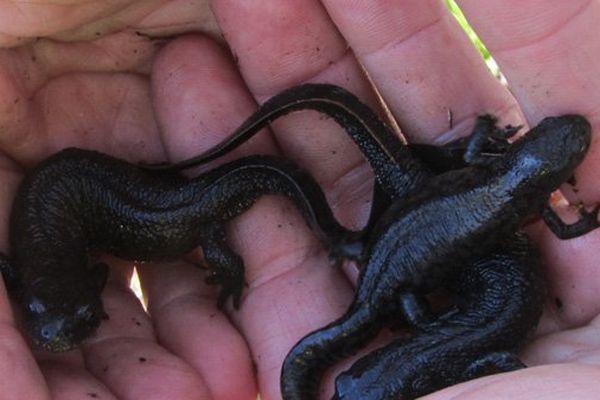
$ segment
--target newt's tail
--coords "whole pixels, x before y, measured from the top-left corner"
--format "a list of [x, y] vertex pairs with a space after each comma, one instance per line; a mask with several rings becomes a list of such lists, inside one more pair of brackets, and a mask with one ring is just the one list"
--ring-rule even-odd
[[352, 306], [342, 317], [323, 328], [309, 334], [299, 341], [288, 354], [283, 364], [280, 383], [283, 400], [313, 400], [317, 398], [321, 378], [326, 369], [342, 358], [357, 351], [379, 333], [380, 325], [368, 306], [364, 304], [360, 306]]

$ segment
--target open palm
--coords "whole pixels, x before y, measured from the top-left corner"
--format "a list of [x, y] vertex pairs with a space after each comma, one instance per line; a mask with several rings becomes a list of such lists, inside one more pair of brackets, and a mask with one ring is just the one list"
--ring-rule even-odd
[[[238, 64], [220, 45], [197, 33], [171, 39], [171, 35], [197, 31], [204, 24], [205, 2], [112, 1], [52, 6], [16, 2], [0, 16], [0, 43], [8, 49], [0, 51], [0, 145], [2, 149], [2, 214], [7, 221], [12, 197], [23, 171], [55, 151], [68, 146], [92, 148], [133, 161], [178, 160], [199, 153], [232, 131], [260, 102], [287, 87], [311, 80], [341, 84], [375, 107], [378, 101], [360, 65], [366, 70], [409, 140], [439, 143], [468, 132], [476, 115], [486, 112], [498, 115], [503, 123], [534, 124], [544, 116], [573, 112], [584, 114], [598, 129], [600, 43], [595, 39], [600, 9], [598, 1], [461, 1], [461, 6], [507, 76], [510, 92], [493, 77], [440, 1], [401, 2], [383, 1], [360, 2], [301, 0], [257, 3], [238, 0], [212, 0], [212, 9]], [[1, 296], [0, 370], [5, 398], [254, 399], [258, 387], [264, 399], [279, 399], [279, 372], [286, 353], [301, 336], [341, 315], [352, 297], [351, 275], [328, 267], [325, 252], [287, 201], [267, 197], [231, 225], [231, 239], [246, 262], [248, 284], [241, 310], [224, 313], [216, 310], [216, 290], [203, 284], [203, 273], [187, 262], [138, 267], [148, 306], [149, 316], [128, 288], [132, 264], [109, 259], [114, 269], [103, 298], [110, 318], [78, 351], [65, 354], [31, 353], [14, 324], [6, 296]], [[561, 243], [540, 223], [531, 229], [542, 251], [548, 279], [548, 305], [536, 339], [525, 350], [523, 357], [529, 365], [556, 364], [480, 379], [431, 395], [430, 399], [469, 398], [478, 399], [583, 397], [598, 392], [597, 316], [600, 311], [600, 275], [594, 263], [600, 232]], [[333, 123], [309, 112], [285, 117], [236, 153], [269, 152], [287, 155], [311, 171], [324, 188], [337, 215], [347, 226], [359, 227], [368, 215], [372, 172], [352, 142]], [[578, 199], [589, 204], [600, 201], [596, 147], [577, 173]], [[324, 398], [331, 394], [333, 370], [324, 383]], [[8, 233], [6, 222], [1, 235], [6, 246]], [[448, 112], [454, 123], [449, 130]], [[336, 371], [349, 366], [350, 359]]]

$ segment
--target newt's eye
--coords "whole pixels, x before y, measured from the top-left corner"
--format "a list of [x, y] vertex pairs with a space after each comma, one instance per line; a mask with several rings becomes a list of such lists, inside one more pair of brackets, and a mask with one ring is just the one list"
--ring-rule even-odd
[[46, 311], [46, 307], [44, 305], [39, 299], [35, 298], [28, 303], [27, 307], [30, 312], [37, 314], [41, 314], [45, 312]]

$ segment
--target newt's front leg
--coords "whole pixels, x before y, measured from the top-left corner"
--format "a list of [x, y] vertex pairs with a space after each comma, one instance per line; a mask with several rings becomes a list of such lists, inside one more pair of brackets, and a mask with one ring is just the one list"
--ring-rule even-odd
[[469, 166], [487, 166], [496, 159], [503, 156], [511, 145], [508, 139], [514, 136], [521, 127], [509, 125], [501, 128], [497, 124], [497, 119], [490, 115], [483, 115], [478, 117], [470, 135], [447, 143], [441, 146], [437, 146], [426, 144], [412, 144], [408, 146], [414, 155], [424, 161], [433, 172], [440, 173]]
[[233, 301], [233, 305], [237, 310], [240, 305], [241, 296], [244, 285], [244, 268], [243, 261], [240, 256], [231, 249], [227, 242], [226, 233], [222, 225], [216, 224], [215, 226], [209, 227], [203, 231], [200, 238], [200, 242], [209, 270], [209, 275], [206, 281], [210, 284], [216, 284], [221, 285], [221, 290], [219, 295], [217, 305], [221, 309], [230, 296]]
[[548, 205], [542, 210], [542, 218], [551, 230], [558, 238], [563, 240], [575, 238], [586, 234], [599, 227], [600, 227], [600, 223], [598, 220], [598, 215], [600, 211], [600, 205], [596, 205], [593, 210], [589, 212], [582, 208], [579, 210], [580, 218], [575, 222], [571, 224], [567, 224], [561, 220], [561, 219], [551, 207]]

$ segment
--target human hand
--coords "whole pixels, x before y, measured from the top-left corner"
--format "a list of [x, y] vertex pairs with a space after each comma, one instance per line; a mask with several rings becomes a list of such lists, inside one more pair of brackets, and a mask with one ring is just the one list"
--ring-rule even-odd
[[[149, 75], [155, 55], [165, 42], [161, 37], [200, 29], [207, 10], [204, 2], [140, 2], [101, 2], [64, 5], [14, 3], [4, 8], [0, 16], [0, 43], [7, 48], [0, 51], [0, 113], [2, 157], [2, 227], [3, 249], [7, 249], [8, 217], [13, 196], [23, 171], [61, 148], [73, 146], [95, 149], [137, 162], [141, 160], [156, 161], [165, 159], [153, 110]], [[205, 326], [200, 330], [189, 330], [189, 336], [202, 339], [190, 350], [180, 341], [176, 331], [166, 329], [171, 340], [169, 346], [157, 344], [161, 333], [160, 324], [154, 329], [151, 320], [128, 288], [132, 264], [111, 260], [113, 271], [111, 280], [104, 292], [104, 304], [110, 315], [97, 334], [76, 351], [63, 354], [47, 354], [33, 348], [33, 355], [15, 325], [4, 290], [0, 295], [2, 321], [0, 335], [2, 389], [0, 398], [13, 399], [80, 398], [127, 399], [206, 399], [210, 397], [228, 399], [254, 399], [256, 391], [248, 350], [241, 336], [215, 307], [214, 298], [198, 299], [173, 296], [173, 306], [203, 307], [205, 319], [193, 322]], [[198, 273], [190, 281], [202, 286], [203, 275], [192, 269], [185, 268], [177, 277]], [[149, 301], [154, 304], [171, 299], [151, 296]], [[181, 269], [183, 263], [165, 266], [173, 270]], [[208, 372], [196, 367], [201, 362]], [[215, 290], [203, 288], [206, 294]], [[161, 308], [153, 305], [158, 315]]]
[[[309, 80], [339, 83], [375, 106], [375, 98], [353, 56], [321, 5], [316, 0], [262, 4], [216, 0], [212, 4], [224, 34], [238, 59], [243, 81], [228, 56], [205, 37], [181, 37], [161, 51], [153, 64], [150, 96], [147, 79], [127, 72], [147, 73], [155, 51], [153, 42], [118, 39], [122, 33], [102, 37], [95, 42], [54, 47], [45, 43], [29, 44], [2, 55], [0, 79], [7, 88], [0, 97], [4, 153], [25, 167], [68, 145], [93, 148], [133, 160], [141, 159], [162, 159], [162, 142], [171, 160], [182, 159], [206, 149], [237, 126], [254, 108], [253, 98], [261, 102], [282, 89]], [[253, 399], [255, 388], [248, 344], [253, 357], [263, 398], [278, 398], [280, 366], [288, 350], [303, 335], [342, 314], [352, 296], [352, 287], [340, 272], [327, 267], [326, 255], [296, 215], [290, 215], [280, 200], [266, 199], [236, 221], [232, 236], [247, 265], [248, 288], [240, 311], [230, 312], [231, 323], [214, 308], [214, 291], [201, 284], [201, 274], [188, 265], [142, 266], [140, 272], [152, 319], [148, 318], [127, 288], [129, 268], [116, 268], [103, 300], [111, 317], [76, 355], [37, 355], [39, 370], [31, 358], [9, 319], [5, 317], [3, 345], [15, 350], [26, 384], [18, 385], [8, 378], [4, 394], [37, 387], [37, 395], [17, 393], [12, 398], [42, 398], [49, 393], [61, 399], [83, 393], [123, 398], [207, 398], [209, 389], [215, 398]], [[583, 104], [599, 104], [592, 87], [598, 50], [588, 34], [598, 12], [594, 2], [582, 11], [583, 3], [523, 4], [510, 8], [506, 2], [467, 2], [463, 4], [511, 83], [515, 99], [491, 77], [440, 4], [379, 2], [358, 3], [324, 2], [329, 14], [368, 71], [410, 140], [432, 141], [447, 129], [447, 110], [452, 110], [456, 133], [465, 133], [476, 114], [492, 112], [508, 123], [537, 122], [542, 116], [570, 112], [583, 113], [596, 125], [594, 110]], [[274, 123], [272, 136], [259, 136], [245, 151], [280, 151], [311, 170], [323, 186], [339, 217], [350, 226], [360, 226], [368, 212], [370, 170], [352, 143], [340, 132], [330, 135], [331, 125], [302, 113]], [[592, 320], [598, 313], [591, 262], [596, 233], [568, 242], [558, 242], [541, 226], [536, 234], [547, 260], [551, 296], [562, 300], [560, 312], [551, 303], [541, 329], [543, 335], [525, 350], [526, 363], [566, 362], [571, 338], [584, 348], [593, 348], [594, 332]], [[583, 396], [593, 389], [597, 368], [569, 364], [531, 369], [470, 382], [431, 396], [440, 400], [461, 393], [462, 398], [506, 398], [507, 386], [515, 397], [556, 398], [559, 385]], [[578, 174], [579, 197], [590, 203], [599, 200], [591, 185], [595, 165], [590, 156]], [[6, 216], [19, 173], [6, 161], [4, 207]], [[540, 15], [546, 12], [541, 28], [529, 32], [529, 18]], [[28, 48], [45, 50], [33, 58]], [[491, 16], [504, 17], [485, 27]], [[155, 15], [171, 15], [157, 7]], [[323, 384], [332, 389], [331, 375]], [[570, 72], [575, 66], [588, 72]], [[546, 61], [550, 52], [558, 60]], [[111, 74], [89, 73], [100, 70]]]
[[[323, 1], [329, 15], [368, 72], [410, 140], [440, 143], [467, 132], [475, 116], [487, 112], [499, 115], [503, 123], [534, 125], [544, 116], [575, 112], [586, 115], [596, 127], [592, 105], [598, 102], [590, 89], [597, 47], [586, 41], [596, 9], [588, 3], [568, 5], [530, 2], [511, 7], [512, 3], [461, 2], [499, 63], [512, 88], [512, 94], [492, 78], [451, 17], [438, 3], [352, 2]], [[285, 88], [308, 80], [325, 81], [341, 84], [368, 101], [373, 99], [345, 44], [319, 6], [309, 2], [265, 8], [229, 2], [214, 2], [216, 14], [227, 39], [237, 57], [245, 81], [254, 97], [261, 101]], [[587, 272], [598, 232], [570, 241], [560, 242], [541, 224], [533, 230], [545, 258], [550, 300], [536, 340], [524, 350], [523, 359], [531, 365], [572, 362], [564, 365], [536, 368], [469, 383], [437, 394], [443, 399], [461, 392], [463, 397], [480, 398], [507, 397], [497, 388], [511, 384], [511, 396], [557, 398], [560, 383], [575, 396], [593, 392], [595, 379], [581, 380], [598, 374], [596, 367], [576, 365], [577, 359], [566, 355], [575, 348], [564, 344], [564, 339], [577, 338], [578, 343], [593, 331], [593, 321], [598, 312], [594, 278], [597, 274]], [[341, 218], [352, 226], [352, 215], [364, 215], [365, 211], [355, 212], [366, 200], [364, 161], [359, 154], [347, 147], [348, 139], [323, 139], [306, 116], [295, 116], [274, 124], [273, 132], [284, 153], [311, 169], [324, 186]], [[256, 356], [276, 362], [258, 364], [261, 387], [268, 397], [276, 397], [279, 362], [288, 348], [302, 335], [340, 315], [335, 309], [325, 318], [328, 306], [349, 299], [348, 290], [340, 287], [339, 277], [331, 277], [327, 269], [310, 272], [296, 295], [289, 290], [278, 302], [292, 304], [297, 315], [316, 316], [299, 328], [280, 317], [291, 314], [288, 307], [282, 311], [269, 305], [259, 314], [270, 321], [268, 346], [262, 333], [248, 329], [246, 335]], [[595, 164], [593, 150], [578, 172], [578, 198], [590, 205], [599, 199], [592, 186]], [[268, 303], [273, 289], [252, 285], [247, 299], [261, 297]], [[288, 296], [299, 296], [306, 291], [310, 292], [310, 303], [302, 304], [287, 300]], [[314, 297], [324, 286], [329, 288], [320, 303]], [[584, 40], [585, 54], [570, 45]], [[455, 128], [448, 132], [448, 111], [452, 113]], [[327, 157], [316, 157], [332, 149], [338, 152]], [[557, 381], [556, 376], [570, 377], [570, 382]], [[267, 274], [261, 264], [255, 273]], [[586, 339], [586, 348], [593, 348], [593, 341]], [[294, 277], [285, 269], [287, 280]], [[273, 286], [274, 278], [264, 278]], [[295, 123], [295, 118], [302, 118], [302, 124]], [[516, 378], [523, 386], [512, 384]], [[277, 340], [288, 343], [280, 347]], [[301, 135], [310, 131], [310, 138]], [[254, 29], [239, 29], [249, 25]]]

